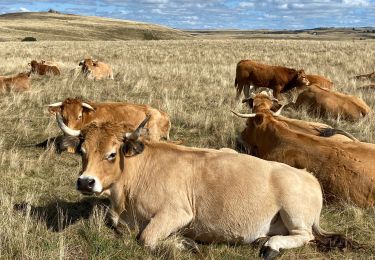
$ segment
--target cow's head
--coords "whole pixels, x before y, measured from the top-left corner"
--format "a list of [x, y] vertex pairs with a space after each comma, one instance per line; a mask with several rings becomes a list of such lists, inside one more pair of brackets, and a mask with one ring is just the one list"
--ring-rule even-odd
[[92, 58], [86, 58], [88, 59], [81, 60], [79, 64], [82, 68], [82, 72], [85, 73], [90, 74], [93, 69], [94, 68], [99, 65], [97, 60], [90, 59]]
[[35, 72], [37, 67], [38, 67], [39, 63], [35, 60], [33, 60], [27, 65], [31, 66], [31, 72]]
[[308, 79], [307, 78], [305, 71], [302, 69], [303, 70], [298, 70], [296, 73], [295, 81], [296, 85], [308, 86], [310, 83]]
[[273, 97], [272, 93], [264, 91], [261, 91], [263, 92], [257, 94], [251, 93], [251, 97], [242, 100], [242, 104], [246, 102], [249, 106], [253, 113], [255, 113], [263, 111], [270, 111], [277, 112], [282, 106], [277, 99]]
[[143, 152], [145, 146], [141, 137], [145, 125], [150, 118], [150, 115], [139, 125], [137, 129], [133, 131], [129, 126], [122, 124], [107, 122], [101, 124], [93, 123], [89, 124], [80, 131], [76, 131], [68, 128], [64, 123], [59, 112], [56, 116], [60, 127], [66, 134], [78, 136], [80, 142], [76, 142], [76, 150], [80, 151], [82, 158], [82, 169], [81, 174], [77, 180], [77, 190], [85, 194], [91, 194], [95, 193], [99, 194], [111, 188], [114, 184], [118, 182], [125, 168], [132, 166], [127, 166], [124, 162], [125, 158], [135, 156]]
[[77, 130], [81, 129], [83, 126], [83, 118], [86, 113], [95, 113], [95, 109], [91, 105], [87, 103], [82, 101], [81, 99], [75, 98], [73, 99], [69, 98], [61, 102], [59, 102], [48, 105], [49, 112], [53, 114], [60, 113], [62, 116], [64, 123], [70, 128]]
[[259, 156], [259, 153], [264, 153], [264, 151], [270, 150], [275, 144], [275, 134], [278, 130], [274, 126], [280, 123], [271, 113], [264, 113], [242, 114], [237, 113], [233, 112], [238, 116], [243, 118], [247, 118], [246, 127], [241, 133], [238, 139], [241, 145], [245, 146], [250, 153], [255, 156]]

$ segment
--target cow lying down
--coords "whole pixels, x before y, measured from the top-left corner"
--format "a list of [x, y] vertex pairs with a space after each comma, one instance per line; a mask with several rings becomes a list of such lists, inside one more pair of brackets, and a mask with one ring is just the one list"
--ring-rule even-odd
[[[201, 242], [250, 243], [267, 236], [268, 240], [261, 249], [260, 256], [266, 259], [270, 259], [278, 255], [281, 249], [297, 248], [306, 244], [314, 238], [330, 246], [345, 247], [358, 247], [342, 235], [335, 235], [324, 231], [318, 226], [323, 200], [320, 185], [316, 178], [306, 171], [293, 168], [285, 164], [267, 161], [247, 155], [209, 149], [202, 149], [144, 140], [140, 132], [149, 119], [148, 116], [135, 131], [130, 132], [126, 125], [110, 123], [91, 123], [77, 133], [82, 160], [82, 173], [77, 180], [77, 190], [86, 195], [108, 193], [110, 197], [113, 223], [116, 227], [123, 214], [133, 212], [136, 220], [147, 224], [140, 232], [139, 239], [147, 248], [154, 249], [160, 241], [177, 232]], [[60, 127], [64, 132], [69, 133], [68, 129], [57, 112], [57, 119], [61, 122]]]
[[375, 206], [375, 165], [373, 162], [375, 151], [375, 144], [349, 141], [345, 142], [338, 140], [316, 136], [292, 129], [269, 113], [257, 113], [248, 115], [247, 125], [240, 136], [240, 142], [258, 157], [266, 160], [282, 162], [294, 167], [307, 170], [314, 173], [321, 184], [324, 191], [325, 197], [328, 201], [343, 201], [352, 203], [360, 207], [370, 207]]

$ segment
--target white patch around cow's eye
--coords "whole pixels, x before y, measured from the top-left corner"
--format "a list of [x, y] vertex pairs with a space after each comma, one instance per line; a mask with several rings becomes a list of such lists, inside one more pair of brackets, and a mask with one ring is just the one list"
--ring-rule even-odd
[[116, 157], [116, 152], [117, 151], [113, 150], [106, 155], [106, 159], [109, 161], [114, 161]]
[[81, 120], [82, 118], [82, 111], [78, 116], [78, 118], [76, 119]]

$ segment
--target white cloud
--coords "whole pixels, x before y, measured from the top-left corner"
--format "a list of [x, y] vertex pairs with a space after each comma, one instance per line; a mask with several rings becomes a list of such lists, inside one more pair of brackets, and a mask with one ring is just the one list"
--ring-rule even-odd
[[28, 9], [23, 7], [20, 7], [19, 10], [21, 12], [32, 12]]
[[155, 14], [163, 14], [164, 12], [160, 9], [152, 9], [151, 12]]
[[250, 2], [241, 2], [237, 5], [242, 8], [254, 7], [254, 3]]
[[364, 7], [369, 6], [369, 1], [367, 0], [343, 0], [342, 3], [342, 4], [346, 6], [357, 7]]
[[279, 9], [284, 9], [282, 10], [288, 9], [288, 4], [286, 3], [282, 4], [281, 4], [276, 7]]

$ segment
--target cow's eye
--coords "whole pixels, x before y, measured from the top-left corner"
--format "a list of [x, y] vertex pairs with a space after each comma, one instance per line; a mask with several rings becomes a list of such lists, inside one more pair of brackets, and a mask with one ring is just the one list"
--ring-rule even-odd
[[106, 159], [109, 161], [113, 161], [116, 157], [116, 153], [114, 152], [112, 153], [110, 153], [107, 157]]
[[82, 114], [79, 114], [78, 116], [78, 120], [80, 120], [82, 118]]

